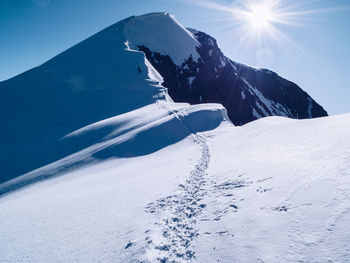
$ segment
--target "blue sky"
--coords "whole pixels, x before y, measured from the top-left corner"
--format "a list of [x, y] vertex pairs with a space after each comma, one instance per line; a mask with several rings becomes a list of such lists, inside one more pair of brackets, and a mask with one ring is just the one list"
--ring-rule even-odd
[[5, 80], [42, 63], [75, 44], [108, 26], [129, 16], [158, 11], [167, 11], [175, 15], [178, 21], [187, 27], [195, 28], [210, 34], [218, 40], [219, 46], [226, 55], [235, 61], [254, 66], [268, 68], [299, 85], [320, 103], [331, 114], [350, 112], [350, 86], [348, 78], [350, 74], [350, 0], [280, 0], [279, 7], [284, 13], [292, 14], [285, 23], [277, 23], [273, 25], [278, 34], [261, 31], [258, 37], [248, 45], [244, 38], [247, 33], [253, 34], [248, 27], [238, 26], [234, 15], [229, 12], [230, 8], [241, 8], [243, 0], [151, 0], [145, 1], [137, 0], [24, 0], [0, 0], [0, 80]]

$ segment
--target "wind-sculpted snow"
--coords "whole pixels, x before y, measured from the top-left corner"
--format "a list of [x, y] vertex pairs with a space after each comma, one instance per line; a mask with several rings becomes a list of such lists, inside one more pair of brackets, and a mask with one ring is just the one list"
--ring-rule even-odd
[[[310, 120], [294, 120], [278, 117], [265, 118], [241, 127], [233, 127], [224, 123], [212, 131], [196, 134], [154, 153], [134, 158], [106, 160], [73, 170], [59, 177], [37, 183], [0, 198], [0, 254], [4, 261], [18, 262], [203, 262], [350, 262], [350, 230], [348, 223], [350, 216], [350, 141], [347, 135], [350, 131], [350, 114]], [[111, 125], [117, 120], [110, 119], [79, 131], [71, 136], [97, 131], [99, 127]]]
[[[121, 114], [137, 109], [160, 100], [166, 100], [166, 89], [160, 85], [161, 78], [147, 61], [143, 53], [126, 48], [124, 35], [106, 29], [61, 54], [44, 64], [9, 80], [0, 83], [0, 120], [2, 124], [0, 131], [0, 160], [1, 172], [0, 183], [58, 160], [82, 149], [78, 144], [71, 144], [67, 148], [62, 138], [67, 134], [87, 125]], [[91, 141], [92, 145], [97, 141]]]
[[[182, 27], [171, 14], [163, 13], [156, 13], [149, 15], [130, 18], [115, 24], [71, 48], [42, 65], [11, 79], [0, 83], [0, 120], [3, 124], [0, 134], [0, 149], [1, 183], [58, 161], [66, 166], [67, 158], [72, 161], [72, 156], [77, 160], [72, 163], [78, 164], [88, 162], [92, 159], [84, 159], [93, 148], [101, 145], [101, 135], [108, 132], [109, 127], [105, 127], [96, 134], [90, 133], [82, 138], [66, 136], [81, 128], [146, 106], [159, 101], [172, 101], [167, 94], [167, 90], [161, 85], [163, 78], [148, 61], [143, 53], [135, 49], [141, 40], [160, 51], [170, 52], [175, 62], [189, 56], [196, 57], [196, 46], [198, 42], [191, 33]], [[116, 149], [110, 146], [94, 156], [101, 159], [114, 156], [127, 157], [150, 153], [187, 136], [189, 131], [182, 132], [182, 128], [171, 129], [176, 119], [169, 121], [163, 119], [162, 126], [168, 126], [156, 134], [164, 139], [152, 141], [149, 139], [145, 140], [142, 150], [134, 147], [130, 150], [130, 146], [126, 143]], [[164, 36], [163, 43], [158, 39], [147, 37], [150, 31], [159, 33], [159, 37]], [[180, 43], [185, 46], [184, 50], [174, 48]], [[163, 30], [172, 32], [172, 34], [163, 34]], [[157, 116], [157, 112], [147, 112], [152, 115]]]
[[[102, 31], [36, 68], [0, 84], [0, 168], [0, 237], [0, 261], [9, 262], [249, 262], [350, 262], [350, 136], [350, 114], [307, 120], [296, 120], [279, 117], [263, 118], [240, 127], [233, 126], [229, 120], [225, 108], [219, 104], [208, 104], [208, 94], [220, 99], [240, 98], [229, 116], [240, 124], [271, 114], [304, 118], [327, 115], [324, 110], [298, 87], [267, 70], [258, 70], [241, 65], [224, 57], [213, 38], [194, 30], [187, 31], [168, 13], [157, 13], [144, 16], [128, 18]], [[188, 94], [183, 90], [190, 87], [195, 105], [173, 102], [162, 83], [166, 86], [175, 83], [178, 90], [169, 92], [171, 96]], [[209, 83], [223, 83], [226, 88], [236, 83], [238, 88], [217, 93]], [[277, 95], [260, 83], [283, 84]], [[147, 37], [150, 29], [161, 42]], [[179, 70], [183, 73], [169, 77], [168, 73]], [[163, 21], [166, 31], [157, 30]], [[157, 60], [163, 71], [156, 71]], [[210, 82], [204, 76], [216, 76]], [[206, 91], [197, 90], [202, 84]]]
[[[66, 165], [68, 159], [76, 158], [75, 165], [83, 164], [92, 160], [82, 158], [82, 152], [89, 152], [92, 148], [106, 144], [94, 133], [84, 135], [81, 139], [66, 136], [82, 128], [160, 101], [172, 101], [165, 86], [169, 88], [169, 94], [176, 102], [187, 102], [192, 104], [213, 103], [222, 103], [228, 110], [228, 116], [236, 124], [240, 125], [258, 118], [270, 115], [280, 115], [295, 118], [304, 118], [324, 116], [326, 112], [305, 93], [295, 85], [266, 70], [257, 71], [234, 62], [225, 57], [217, 46], [215, 39], [201, 32], [185, 29], [170, 13], [154, 13], [146, 15], [128, 18], [109, 27], [62, 53], [40, 66], [6, 81], [0, 83], [0, 120], [3, 127], [0, 131], [0, 165], [2, 169], [0, 184], [45, 166], [60, 163]], [[109, 146], [93, 156], [100, 158], [135, 156], [152, 152], [168, 144], [146, 140], [149, 151], [139, 150], [129, 152], [129, 146], [122, 147], [119, 143], [117, 149]], [[99, 134], [109, 130], [107, 126], [101, 130]], [[277, 87], [277, 93], [267, 87]], [[176, 141], [167, 129], [172, 142]]]
[[167, 146], [182, 140], [193, 133], [211, 130], [217, 127], [224, 122], [229, 122], [225, 110], [221, 105], [213, 104], [190, 106], [187, 104], [180, 104], [168, 102], [158, 102], [133, 111], [86, 126], [63, 137], [59, 144], [55, 145], [53, 150], [58, 151], [68, 152], [73, 149], [80, 149], [74, 153], [53, 163], [30, 172], [19, 177], [6, 182], [0, 185], [0, 194], [4, 193], [35, 182], [52, 177], [77, 166], [80, 166], [110, 158], [129, 158], [149, 154], [159, 150]]

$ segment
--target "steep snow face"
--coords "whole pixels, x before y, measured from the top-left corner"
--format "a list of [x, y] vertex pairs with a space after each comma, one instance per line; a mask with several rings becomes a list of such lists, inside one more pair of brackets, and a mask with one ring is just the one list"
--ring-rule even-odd
[[[198, 55], [196, 49], [198, 42], [191, 33], [182, 27], [173, 16], [166, 13], [156, 13], [143, 16], [129, 18], [113, 25], [71, 48], [42, 65], [4, 82], [0, 82], [0, 120], [3, 125], [0, 131], [0, 164], [2, 168], [1, 183], [18, 176], [78, 153], [102, 141], [103, 137], [93, 136], [78, 140], [66, 136], [69, 134], [88, 125], [159, 102], [172, 101], [167, 94], [167, 90], [161, 85], [163, 78], [151, 64], [137, 46], [146, 44], [158, 52], [163, 52], [171, 55], [172, 59], [179, 62], [189, 57], [196, 59]], [[160, 113], [172, 114], [164, 110]], [[157, 112], [148, 112], [157, 116]], [[155, 150], [162, 147], [150, 147]], [[131, 152], [130, 156], [137, 153]], [[127, 151], [122, 154], [127, 155]]]
[[[200, 57], [196, 49], [200, 44], [190, 31], [185, 28], [176, 20], [174, 16], [168, 13], [153, 13], [142, 16], [132, 17], [125, 21], [125, 25], [123, 25], [123, 32], [129, 44], [133, 49], [137, 50], [139, 46], [145, 46], [154, 52], [169, 56], [176, 65], [182, 65], [191, 56], [195, 61]], [[117, 24], [116, 26], [122, 26]]]
[[[0, 198], [0, 253], [2, 260], [13, 262], [97, 262], [210, 262], [350, 262], [350, 229], [348, 225], [350, 218], [350, 139], [350, 114], [310, 120], [295, 120], [279, 117], [264, 118], [241, 127], [234, 127], [223, 124], [209, 132], [199, 133], [150, 155], [128, 159], [108, 160], [69, 172], [63, 176], [39, 183]], [[75, 136], [115, 123], [115, 118], [85, 128], [70, 135]]]
[[[218, 48], [215, 39], [201, 32], [185, 29], [168, 13], [154, 13], [146, 15], [128, 18], [109, 27], [66, 51], [40, 66], [9, 80], [0, 83], [0, 119], [4, 128], [0, 130], [0, 164], [3, 169], [3, 175], [0, 179], [0, 183], [81, 151], [87, 144], [76, 144], [69, 146], [65, 136], [85, 126], [161, 101], [171, 101], [164, 86], [168, 88], [170, 96], [177, 102], [187, 102], [192, 104], [209, 103], [222, 103], [228, 110], [229, 118], [236, 124], [240, 125], [258, 118], [271, 115], [280, 115], [295, 118], [307, 118], [327, 115], [325, 111], [303, 91], [268, 71], [269, 79], [261, 78], [265, 71], [253, 71], [226, 58]], [[97, 142], [92, 141], [90, 146]]]
[[147, 60], [142, 52], [132, 50], [125, 45], [126, 40], [121, 32], [108, 28], [59, 55], [44, 64], [11, 79], [0, 83], [0, 120], [2, 124], [0, 131], [0, 165], [2, 169], [0, 183], [4, 181], [60, 159], [82, 148], [78, 145], [73, 145], [61, 148], [62, 138], [69, 133], [87, 125], [142, 107], [160, 100], [168, 100], [166, 89], [160, 85], [163, 79]]

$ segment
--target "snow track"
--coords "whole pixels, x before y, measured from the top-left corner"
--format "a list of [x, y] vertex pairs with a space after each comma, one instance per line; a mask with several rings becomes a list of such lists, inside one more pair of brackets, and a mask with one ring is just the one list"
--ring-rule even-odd
[[[196, 255], [198, 238], [202, 237], [217, 236], [228, 238], [233, 238], [234, 234], [222, 227], [220, 223], [221, 219], [232, 212], [236, 213], [238, 209], [237, 202], [237, 197], [234, 193], [238, 188], [242, 188], [252, 184], [240, 175], [234, 180], [215, 182], [207, 172], [211, 156], [207, 139], [204, 135], [194, 134], [194, 141], [200, 148], [200, 158], [190, 173], [185, 183], [179, 185], [176, 193], [147, 204], [144, 211], [151, 214], [155, 217], [156, 221], [151, 228], [145, 231], [144, 241], [135, 243], [130, 241], [124, 248], [129, 251], [125, 257], [131, 262], [150, 263], [148, 262], [176, 263], [195, 262], [199, 255]], [[203, 231], [204, 228], [209, 231]]]
[[[212, 131], [199, 132], [154, 153], [140, 157], [108, 160], [70, 171], [59, 177], [37, 183], [4, 196], [0, 197], [0, 261], [9, 262], [124, 262], [147, 263], [152, 262], [207, 263], [308, 262], [350, 262], [350, 172], [350, 136], [350, 114], [319, 119], [298, 121], [279, 117], [265, 118], [244, 126], [231, 128], [224, 125]], [[208, 123], [196, 115], [189, 118], [180, 107], [172, 107], [180, 120], [181, 130], [184, 122], [192, 129], [194, 121]], [[150, 110], [129, 119], [133, 122], [121, 122], [121, 129], [144, 122], [142, 116], [149, 116]], [[164, 130], [154, 133], [152, 138], [163, 138]], [[118, 125], [106, 125], [108, 132]], [[142, 143], [151, 138], [146, 136]], [[169, 115], [166, 107], [164, 115]]]
[[158, 200], [147, 205], [145, 209], [149, 213], [156, 213], [159, 219], [154, 230], [146, 230], [147, 237], [145, 238], [146, 244], [145, 254], [146, 258], [144, 262], [188, 262], [195, 257], [195, 253], [192, 247], [193, 240], [199, 235], [197, 225], [198, 217], [206, 205], [202, 201], [207, 194], [205, 187], [206, 183], [207, 170], [210, 159], [210, 153], [204, 137], [196, 135], [195, 142], [199, 144], [201, 148], [201, 155], [198, 162], [190, 173], [189, 177], [184, 184], [180, 184], [178, 193]]

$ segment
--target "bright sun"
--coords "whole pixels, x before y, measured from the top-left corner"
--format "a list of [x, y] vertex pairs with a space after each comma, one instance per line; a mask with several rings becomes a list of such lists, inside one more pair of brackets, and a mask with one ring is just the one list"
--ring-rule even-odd
[[250, 6], [250, 10], [246, 13], [246, 18], [255, 29], [261, 29], [265, 28], [269, 26], [271, 21], [273, 21], [274, 17], [274, 13], [273, 12], [269, 7], [269, 6], [262, 4], [258, 5]]

